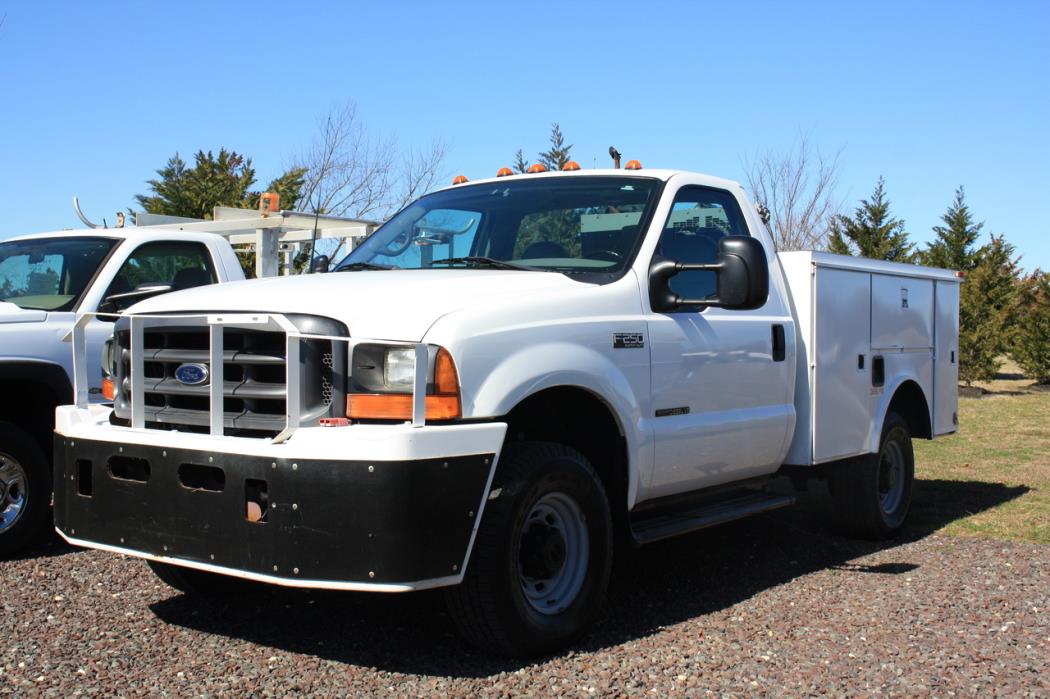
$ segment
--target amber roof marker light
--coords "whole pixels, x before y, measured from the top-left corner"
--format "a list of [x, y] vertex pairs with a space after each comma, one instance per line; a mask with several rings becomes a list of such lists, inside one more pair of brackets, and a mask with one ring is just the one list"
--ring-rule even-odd
[[638, 170], [642, 169], [642, 164], [637, 160], [631, 159], [633, 160], [628, 161], [624, 168], [627, 170]]
[[563, 171], [576, 171], [581, 169], [579, 164], [575, 161], [570, 160], [563, 165], [561, 169]]
[[534, 164], [528, 168], [527, 172], [531, 174], [546, 172], [549, 170], [544, 164], [538, 163]]
[[452, 179], [452, 185], [457, 185], [469, 182], [468, 179], [465, 175], [458, 175]]
[[514, 174], [510, 167], [501, 167], [497, 172], [496, 177], [500, 177], [511, 176]]

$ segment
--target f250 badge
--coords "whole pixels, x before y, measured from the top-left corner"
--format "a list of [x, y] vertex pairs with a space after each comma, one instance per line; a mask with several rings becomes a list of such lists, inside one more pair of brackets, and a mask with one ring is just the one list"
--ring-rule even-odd
[[614, 333], [613, 338], [613, 347], [616, 349], [621, 349], [644, 348], [645, 345], [643, 333]]

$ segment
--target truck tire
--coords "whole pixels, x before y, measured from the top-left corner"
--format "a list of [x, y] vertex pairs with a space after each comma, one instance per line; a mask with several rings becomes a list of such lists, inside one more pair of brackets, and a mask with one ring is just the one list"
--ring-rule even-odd
[[187, 595], [194, 596], [223, 598], [248, 593], [255, 589], [251, 582], [240, 578], [154, 561], [146, 561], [158, 579], [169, 586]]
[[601, 481], [583, 454], [557, 443], [520, 442], [507, 445], [499, 459], [498, 468], [463, 582], [445, 590], [450, 617], [466, 639], [485, 652], [513, 656], [530, 656], [556, 650], [580, 634], [600, 611], [610, 576], [613, 546], [610, 507]]
[[848, 532], [863, 538], [878, 540], [895, 537], [903, 526], [910, 508], [914, 478], [914, 457], [908, 424], [899, 414], [889, 412], [884, 423], [878, 452], [840, 466], [832, 476], [832, 492], [835, 497], [841, 523]]
[[50, 508], [52, 489], [52, 474], [48, 461], [35, 441], [19, 427], [10, 423], [0, 422], [0, 557], [5, 557], [25, 548], [34, 542], [46, 531], [50, 518]]

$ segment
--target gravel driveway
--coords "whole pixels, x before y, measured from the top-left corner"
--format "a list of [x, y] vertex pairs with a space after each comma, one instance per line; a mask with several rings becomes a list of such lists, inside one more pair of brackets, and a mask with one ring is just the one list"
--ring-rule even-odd
[[591, 634], [566, 653], [537, 662], [497, 660], [474, 653], [454, 635], [437, 592], [397, 596], [271, 591], [229, 602], [191, 600], [156, 581], [143, 562], [101, 552], [75, 551], [54, 541], [22, 559], [0, 563], [0, 694], [67, 696], [78, 694], [280, 696], [295, 691], [317, 696], [380, 694], [478, 696], [630, 696], [788, 694], [861, 694], [1050, 696], [1050, 546], [952, 538], [912, 531], [911, 540], [884, 547], [832, 537], [804, 509], [777, 513], [656, 545], [621, 556], [605, 614]]

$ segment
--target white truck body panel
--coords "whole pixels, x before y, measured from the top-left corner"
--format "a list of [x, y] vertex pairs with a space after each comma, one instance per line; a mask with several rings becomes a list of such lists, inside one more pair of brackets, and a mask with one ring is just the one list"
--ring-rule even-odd
[[[817, 464], [871, 452], [878, 441], [887, 404], [901, 383], [913, 380], [933, 402], [928, 406], [936, 435], [954, 432], [957, 406], [958, 279], [951, 271], [805, 251], [779, 254], [799, 323], [795, 406], [799, 416], [786, 462], [797, 465]], [[876, 386], [872, 371], [878, 357], [884, 364], [884, 380]], [[939, 399], [935, 387], [935, 362], [942, 389]]]

